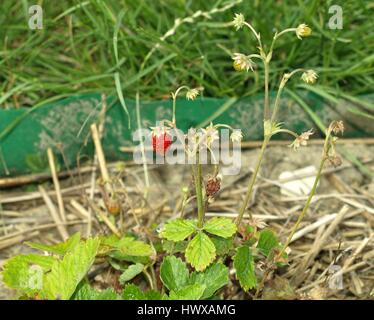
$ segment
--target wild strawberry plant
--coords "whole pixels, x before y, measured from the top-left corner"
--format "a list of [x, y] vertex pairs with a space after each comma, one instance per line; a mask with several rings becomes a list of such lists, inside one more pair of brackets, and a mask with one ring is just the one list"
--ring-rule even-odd
[[[263, 63], [265, 75], [264, 116], [264, 137], [262, 146], [236, 221], [225, 217], [206, 218], [206, 210], [220, 191], [221, 177], [219, 165], [215, 163], [213, 173], [204, 175], [205, 168], [200, 161], [200, 154], [203, 148], [208, 149], [213, 160], [212, 145], [220, 140], [219, 131], [223, 127], [231, 131], [230, 137], [233, 142], [241, 142], [242, 136], [240, 132], [224, 124], [211, 124], [199, 131], [192, 127], [186, 135], [178, 135], [177, 140], [193, 142], [184, 145], [186, 155], [195, 160], [191, 166], [194, 190], [186, 190], [184, 203], [196, 200], [196, 214], [189, 218], [180, 217], [166, 222], [159, 231], [157, 240], [148, 243], [129, 234], [100, 236], [83, 240], [78, 232], [63, 243], [52, 245], [27, 242], [27, 246], [45, 253], [19, 255], [8, 259], [3, 268], [3, 281], [10, 287], [17, 290], [20, 299], [74, 299], [79, 300], [94, 299], [205, 299], [218, 298], [220, 289], [237, 282], [243, 290], [250, 293], [254, 298], [258, 298], [267, 281], [278, 268], [287, 264], [287, 251], [292, 238], [306, 213], [317, 186], [326, 161], [338, 166], [341, 161], [335, 150], [336, 135], [344, 130], [343, 122], [334, 121], [327, 130], [321, 161], [312, 190], [298, 219], [284, 244], [279, 241], [278, 236], [261, 221], [256, 220], [250, 214], [250, 219], [245, 222], [244, 217], [266, 149], [271, 138], [278, 133], [288, 133], [296, 138], [290, 146], [296, 149], [307, 144], [312, 131], [307, 131], [299, 135], [285, 128], [277, 121], [282, 91], [289, 80], [299, 72], [304, 82], [312, 84], [317, 80], [317, 75], [313, 70], [297, 69], [282, 75], [276, 98], [272, 106], [269, 97], [269, 69], [277, 39], [288, 33], [294, 33], [300, 39], [311, 35], [311, 29], [304, 24], [275, 33], [269, 49], [263, 45], [260, 35], [244, 18], [242, 14], [237, 14], [233, 22], [236, 29], [248, 28], [256, 38], [259, 52], [248, 55], [237, 53], [233, 54], [233, 65], [236, 71], [255, 71], [254, 59], [258, 59]], [[177, 97], [184, 90], [188, 99], [195, 99], [201, 90], [182, 86], [172, 93], [173, 105], [172, 119], [161, 120], [157, 126], [152, 128], [152, 146], [155, 153], [164, 157], [173, 143], [170, 131], [177, 127], [176, 111]], [[116, 283], [99, 288], [92, 285], [94, 276], [100, 273], [101, 268], [111, 270], [116, 276]]]

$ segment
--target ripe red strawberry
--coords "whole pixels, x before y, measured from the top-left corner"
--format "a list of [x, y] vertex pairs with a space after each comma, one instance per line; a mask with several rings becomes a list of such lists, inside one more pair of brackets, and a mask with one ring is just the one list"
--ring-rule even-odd
[[172, 139], [170, 135], [167, 133], [163, 133], [156, 135], [158, 134], [153, 133], [152, 136], [152, 142], [153, 150], [157, 153], [161, 155], [165, 155], [166, 152], [172, 143]]

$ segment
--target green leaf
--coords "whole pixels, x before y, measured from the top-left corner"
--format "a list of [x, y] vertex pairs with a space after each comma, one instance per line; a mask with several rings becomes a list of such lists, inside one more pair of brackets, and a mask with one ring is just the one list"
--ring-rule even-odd
[[96, 290], [86, 283], [83, 283], [83, 284], [79, 286], [74, 294], [73, 299], [76, 300], [120, 300], [120, 296], [111, 288], [101, 291]]
[[216, 249], [213, 243], [207, 235], [203, 231], [199, 231], [193, 239], [189, 243], [187, 247], [185, 255], [188, 262], [198, 271], [203, 271], [214, 259], [216, 255]]
[[277, 247], [279, 246], [279, 242], [277, 237], [271, 230], [267, 229], [264, 230], [260, 232], [259, 240], [257, 246], [258, 249], [266, 256], [268, 256], [272, 249]]
[[215, 217], [205, 222], [203, 229], [208, 232], [215, 235], [225, 238], [228, 238], [232, 236], [236, 231], [236, 226], [232, 221], [231, 219], [222, 217]]
[[126, 300], [146, 300], [146, 296], [136, 285], [132, 284], [129, 284], [124, 288], [123, 293], [123, 299]]
[[171, 254], [177, 253], [184, 252], [187, 246], [188, 242], [186, 241], [175, 242], [167, 240], [164, 240], [162, 244], [162, 248], [166, 253]]
[[169, 295], [169, 299], [172, 300], [198, 300], [202, 297], [205, 290], [205, 285], [199, 284], [194, 284], [185, 287], [177, 291], [171, 291]]
[[162, 298], [161, 293], [155, 290], [150, 290], [145, 293], [146, 300], [161, 300]]
[[137, 264], [130, 265], [122, 274], [119, 279], [120, 284], [124, 284], [128, 281], [132, 279], [142, 272], [144, 269], [144, 265], [140, 263], [135, 263]]
[[7, 260], [3, 267], [3, 281], [8, 287], [22, 291], [25, 295], [31, 295], [42, 289], [43, 278], [43, 274], [51, 269], [53, 264], [56, 259], [51, 256], [42, 256], [34, 254], [29, 254], [27, 255], [21, 255], [13, 257]]
[[122, 295], [124, 300], [161, 300], [161, 295], [158, 291], [152, 290], [150, 290], [146, 292], [141, 291], [136, 285], [132, 284], [128, 284], [124, 289]]
[[166, 223], [163, 229], [160, 233], [160, 236], [169, 240], [176, 242], [184, 240], [194, 232], [196, 231], [197, 227], [196, 222], [191, 220], [177, 219], [173, 220]]
[[73, 250], [80, 240], [80, 233], [78, 232], [73, 235], [64, 242], [53, 245], [49, 245], [36, 243], [32, 242], [25, 242], [25, 244], [32, 248], [37, 249], [42, 251], [46, 251], [50, 253], [61, 255], [63, 255], [72, 250]]
[[85, 277], [94, 262], [94, 260], [98, 250], [100, 241], [98, 238], [87, 239], [87, 242], [81, 242], [71, 251], [67, 253], [61, 261], [55, 261], [49, 273], [45, 275], [42, 294], [45, 299], [59, 299], [66, 300], [70, 298], [73, 294], [81, 280]]
[[242, 246], [237, 249], [237, 253], [234, 257], [234, 267], [236, 270], [236, 276], [239, 281], [242, 288], [246, 291], [253, 288], [257, 286], [257, 280], [255, 274], [255, 269], [253, 257], [250, 250], [249, 246]]
[[224, 286], [228, 284], [229, 278], [229, 271], [227, 267], [223, 264], [219, 262], [220, 263], [215, 263], [210, 266], [203, 272], [192, 272], [190, 279], [190, 283], [196, 283], [201, 284], [206, 286], [205, 290], [201, 298], [201, 299], [205, 299], [209, 298], [214, 295], [215, 292]]
[[210, 238], [214, 244], [216, 248], [216, 252], [217, 256], [226, 255], [233, 249], [233, 240], [232, 238], [228, 238], [226, 239], [221, 237], [215, 236], [214, 236]]
[[154, 253], [152, 247], [148, 244], [142, 241], [137, 240], [131, 237], [123, 237], [125, 238], [120, 239], [115, 246], [115, 248], [121, 252], [122, 254], [132, 256], [138, 256], [142, 257], [146, 256], [150, 256]]
[[153, 253], [153, 250], [151, 246], [143, 241], [137, 240], [133, 237], [129, 236], [124, 237], [120, 239], [114, 235], [107, 237], [100, 237], [101, 244], [100, 249], [100, 254], [105, 254], [112, 253], [116, 251], [120, 252], [121, 255], [126, 256], [150, 257]]
[[184, 287], [188, 283], [189, 272], [185, 263], [181, 259], [174, 256], [166, 256], [163, 261], [160, 267], [160, 277], [163, 283], [167, 289], [176, 291]]

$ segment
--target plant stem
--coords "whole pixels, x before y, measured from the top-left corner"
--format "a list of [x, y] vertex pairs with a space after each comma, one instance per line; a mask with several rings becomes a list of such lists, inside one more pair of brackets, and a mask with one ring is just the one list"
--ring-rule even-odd
[[201, 228], [203, 227], [204, 217], [204, 205], [203, 201], [202, 182], [202, 178], [201, 165], [199, 159], [199, 153], [196, 154], [197, 159], [197, 163], [195, 164], [195, 168], [193, 169], [195, 184], [198, 212], [198, 227]]
[[176, 125], [176, 98], [177, 97], [173, 96], [173, 105], [172, 118], [172, 122], [174, 125], [175, 127]]
[[265, 80], [265, 88], [264, 107], [264, 118], [265, 120], [269, 119], [270, 115], [269, 104], [269, 62], [266, 61], [266, 58], [264, 61]]
[[270, 140], [270, 136], [265, 136], [264, 139], [261, 149], [260, 153], [256, 161], [255, 169], [250, 179], [245, 197], [239, 212], [236, 223], [238, 227], [239, 226], [243, 218], [244, 214], [252, 195], [253, 189], [263, 158], [266, 148]]
[[315, 180], [311, 191], [304, 206], [302, 211], [299, 217], [287, 239], [281, 250], [276, 257], [275, 261], [277, 261], [282, 256], [286, 249], [289, 245], [292, 239], [292, 238], [297, 230], [307, 211], [309, 207], [311, 201], [316, 191], [326, 159], [327, 159], [327, 155], [329, 147], [329, 144], [330, 134], [328, 133], [325, 139], [324, 148], [323, 154]]

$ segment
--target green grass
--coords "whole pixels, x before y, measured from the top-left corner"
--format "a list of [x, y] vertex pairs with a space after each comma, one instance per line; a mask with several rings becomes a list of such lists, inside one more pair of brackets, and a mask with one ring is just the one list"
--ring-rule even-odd
[[[162, 43], [159, 39], [174, 25], [174, 19], [192, 16], [197, 10], [208, 11], [241, 1], [143, 0], [99, 0], [39, 1], [44, 9], [44, 30], [29, 30], [27, 9], [32, 3], [25, 0], [3, 0], [0, 18], [0, 106], [4, 108], [39, 105], [45, 102], [84, 92], [99, 92], [112, 94], [121, 87], [124, 98], [134, 98], [139, 89], [141, 99], [163, 99], [179, 85], [204, 86], [204, 96], [223, 97], [247, 96], [261, 91], [263, 84], [262, 73], [237, 73], [233, 71], [230, 52], [254, 53], [256, 44], [251, 34], [243, 31], [236, 32], [229, 24], [235, 12], [242, 12], [260, 32], [265, 43], [270, 41], [274, 27], [279, 30], [305, 22], [313, 28], [313, 36], [301, 41], [291, 35], [282, 39], [277, 46], [273, 64], [271, 78], [273, 86], [278, 82], [279, 72], [302, 66], [308, 66], [320, 72], [319, 93], [337, 96], [344, 94], [353, 97], [374, 91], [374, 33], [373, 4], [364, 0], [312, 0], [308, 1], [294, 0], [275, 1], [271, 0], [244, 1], [224, 11], [212, 14], [210, 19], [204, 16], [197, 17], [192, 23], [184, 23]], [[328, 9], [331, 4], [340, 4], [344, 11], [344, 30], [329, 30], [326, 26], [329, 18]], [[147, 55], [158, 43], [160, 46]]]

